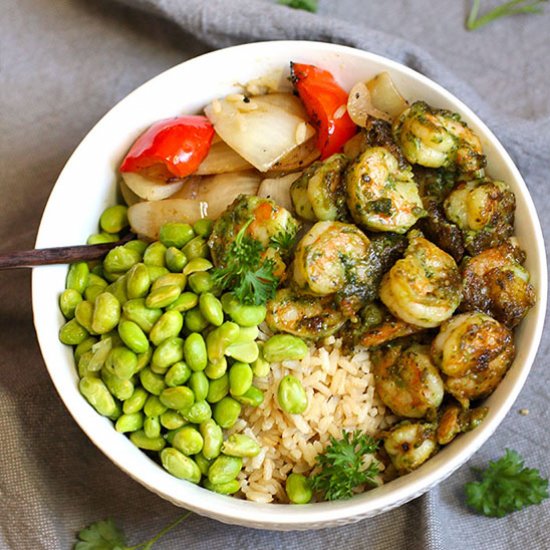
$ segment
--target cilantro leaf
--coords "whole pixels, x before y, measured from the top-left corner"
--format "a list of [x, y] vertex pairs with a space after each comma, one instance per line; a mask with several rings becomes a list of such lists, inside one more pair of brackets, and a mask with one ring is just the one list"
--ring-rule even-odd
[[315, 13], [318, 8], [318, 0], [278, 0], [278, 4], [286, 6], [295, 9], [299, 9], [310, 12]]
[[330, 443], [322, 454], [317, 456], [316, 460], [321, 469], [312, 479], [312, 489], [321, 492], [326, 500], [338, 500], [352, 498], [354, 488], [366, 483], [376, 485], [374, 478], [379, 472], [376, 462], [371, 462], [366, 468], [364, 459], [366, 455], [375, 453], [378, 448], [378, 442], [373, 438], [357, 430], [353, 432], [343, 432], [342, 439], [338, 440], [331, 435]]
[[74, 550], [125, 550], [127, 547], [123, 533], [119, 530], [112, 519], [108, 519], [96, 522], [81, 530], [78, 534], [79, 541], [74, 545]]
[[510, 0], [496, 7], [479, 17], [478, 16], [481, 0], [473, 0], [472, 7], [466, 22], [466, 29], [472, 31], [486, 25], [491, 22], [500, 18], [518, 14], [537, 14], [542, 13], [543, 9], [541, 4], [548, 0]]
[[488, 467], [484, 470], [474, 470], [481, 474], [481, 481], [465, 483], [465, 491], [468, 505], [481, 514], [492, 517], [501, 517], [530, 505], [539, 504], [548, 496], [548, 480], [541, 477], [538, 470], [525, 467], [521, 456], [514, 450], [506, 449], [505, 455], [496, 461], [490, 461]]

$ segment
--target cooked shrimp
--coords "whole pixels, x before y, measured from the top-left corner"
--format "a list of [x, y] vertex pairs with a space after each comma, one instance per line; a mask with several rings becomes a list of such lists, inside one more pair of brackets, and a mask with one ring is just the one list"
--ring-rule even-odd
[[316, 162], [307, 168], [303, 173], [292, 185], [290, 189], [290, 194], [295, 211], [302, 218], [311, 221], [341, 220], [345, 219], [347, 211], [345, 201], [343, 178], [343, 174], [348, 162], [347, 156], [340, 154], [336, 154], [323, 161]]
[[443, 408], [438, 423], [436, 434], [437, 441], [441, 446], [449, 443], [459, 434], [475, 429], [484, 419], [488, 412], [488, 407], [481, 407], [474, 409], [465, 409], [456, 404], [450, 404]]
[[393, 319], [384, 321], [361, 332], [357, 339], [358, 344], [368, 348], [380, 346], [391, 341], [418, 333], [426, 329], [405, 322], [401, 320], [393, 318]]
[[380, 298], [393, 315], [410, 324], [428, 328], [437, 326], [450, 317], [458, 306], [461, 296], [461, 281], [457, 265], [452, 257], [424, 238], [419, 231], [410, 231], [409, 244], [404, 257], [396, 262], [383, 279], [380, 288]]
[[289, 288], [277, 290], [274, 298], [268, 301], [266, 321], [270, 329], [275, 332], [287, 332], [305, 338], [319, 339], [334, 333], [345, 323], [346, 319], [335, 305], [332, 296], [319, 297], [298, 293]]
[[241, 229], [247, 224], [246, 235], [260, 242], [265, 251], [265, 255], [274, 261], [276, 268], [273, 272], [277, 275], [281, 275], [285, 268], [284, 259], [292, 246], [300, 224], [287, 210], [268, 199], [252, 196], [240, 195], [215, 222], [209, 242], [214, 263], [218, 266], [222, 263], [227, 249], [234, 240]]
[[317, 222], [301, 240], [296, 248], [293, 273], [295, 282], [299, 287], [320, 295], [332, 294], [341, 290], [348, 284], [355, 284], [366, 276], [364, 262], [370, 246], [370, 242], [366, 235], [354, 225], [331, 221]]
[[373, 231], [390, 231], [398, 233], [405, 233], [424, 213], [417, 187], [410, 167], [402, 168], [393, 154], [384, 147], [372, 147], [366, 149], [347, 170], [346, 181], [347, 205], [355, 222]]
[[488, 396], [497, 386], [513, 361], [514, 355], [513, 335], [510, 329], [484, 313], [477, 312], [459, 314], [445, 322], [432, 344], [432, 356], [444, 375], [446, 390], [458, 400], [464, 407], [468, 407], [470, 401]]
[[384, 444], [384, 448], [388, 454], [389, 458], [399, 474], [403, 475], [417, 468], [425, 462], [437, 451], [438, 447], [435, 436], [436, 425], [431, 423], [423, 422], [402, 421], [383, 434]]
[[454, 223], [463, 231], [466, 250], [471, 254], [476, 254], [484, 249], [500, 245], [512, 236], [515, 206], [515, 197], [513, 193], [504, 182], [486, 179], [464, 182], [460, 182], [444, 201], [444, 209], [447, 219]]
[[525, 254], [513, 241], [509, 241], [499, 246], [487, 249], [475, 256], [465, 259], [462, 266], [463, 282], [463, 300], [460, 306], [461, 311], [481, 310], [511, 328], [517, 325], [535, 303], [535, 292], [529, 281], [530, 275], [526, 268], [522, 265], [525, 260]]
[[484, 168], [486, 160], [483, 154], [480, 140], [468, 126], [460, 119], [459, 115], [446, 110], [433, 108], [423, 101], [417, 101], [400, 115], [395, 121], [393, 127], [394, 137], [400, 145], [405, 156], [409, 162], [427, 167], [436, 168], [443, 167], [456, 169], [462, 173], [479, 171]]
[[374, 352], [372, 357], [376, 391], [382, 400], [396, 415], [411, 418], [424, 418], [430, 411], [433, 415], [442, 402], [444, 394], [444, 385], [438, 370], [431, 361], [429, 346], [413, 344], [404, 350], [399, 346], [395, 346]]

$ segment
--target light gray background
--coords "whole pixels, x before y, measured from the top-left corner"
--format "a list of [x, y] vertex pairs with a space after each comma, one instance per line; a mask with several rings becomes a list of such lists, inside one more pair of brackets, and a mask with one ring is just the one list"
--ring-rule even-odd
[[[528, 183], [543, 221], [546, 238], [550, 243], [550, 221], [547, 214], [550, 179], [550, 4], [544, 15], [504, 19], [471, 34], [463, 28], [470, 1], [452, 0], [320, 1], [319, 15], [290, 11], [264, 0], [212, 0], [204, 2], [185, 0], [126, 0], [128, 5], [139, 5], [155, 15], [105, 0], [3, 0], [0, 21], [0, 250], [32, 248], [43, 208], [53, 184], [71, 152], [97, 120], [132, 89], [167, 68], [210, 49], [233, 43], [276, 38], [316, 39], [356, 45], [409, 64], [443, 84], [474, 108], [508, 147]], [[35, 340], [30, 302], [30, 272], [23, 270], [0, 273], [0, 549], [70, 549], [78, 529], [101, 518], [114, 517], [134, 544], [145, 539], [182, 512], [150, 493], [121, 472], [96, 449], [69, 416], [49, 380]], [[539, 467], [547, 478], [550, 468], [548, 433], [550, 384], [547, 334], [528, 381], [511, 412], [491, 440], [461, 470], [425, 496], [388, 514], [350, 526], [310, 533], [269, 533], [228, 526], [194, 516], [160, 542], [158, 548], [259, 548], [482, 549], [549, 549], [550, 507], [548, 502], [499, 520], [474, 516], [463, 503], [462, 485], [472, 478], [468, 466], [481, 466], [511, 447], [521, 452], [530, 466]], [[532, 411], [527, 417], [517, 414], [522, 407]], [[487, 0], [482, 5], [489, 7], [499, 2]]]

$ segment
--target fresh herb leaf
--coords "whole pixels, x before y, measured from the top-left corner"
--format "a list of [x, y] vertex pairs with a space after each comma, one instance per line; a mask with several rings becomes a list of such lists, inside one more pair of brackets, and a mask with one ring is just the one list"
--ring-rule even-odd
[[530, 505], [539, 504], [548, 496], [548, 480], [542, 478], [538, 470], [524, 467], [522, 457], [515, 451], [507, 449], [505, 455], [496, 461], [490, 461], [488, 466], [485, 470], [473, 469], [481, 475], [481, 480], [476, 482], [470, 482], [465, 485], [467, 504], [478, 512], [487, 516], [496, 517], [501, 517]]
[[270, 246], [279, 250], [283, 254], [287, 253], [294, 244], [296, 237], [296, 231], [288, 231], [280, 230], [275, 236], [271, 237], [270, 242]]
[[543, 9], [541, 4], [548, 0], [510, 0], [494, 8], [478, 18], [480, 4], [481, 0], [473, 0], [472, 7], [466, 22], [466, 28], [471, 31], [480, 28], [497, 19], [517, 14], [537, 14], [542, 13]]
[[222, 263], [223, 267], [216, 268], [211, 272], [216, 286], [222, 290], [232, 290], [240, 302], [250, 305], [263, 305], [274, 296], [279, 280], [273, 273], [275, 265], [273, 260], [262, 258], [263, 246], [258, 240], [246, 235], [246, 230], [253, 221], [252, 217], [239, 231], [235, 239], [228, 248]]
[[302, 9], [300, 10], [308, 11], [313, 13], [317, 12], [318, 6], [318, 0], [278, 0], [278, 4], [287, 6], [294, 9]]
[[316, 460], [321, 469], [312, 479], [312, 489], [321, 492], [326, 500], [336, 500], [347, 499], [353, 496], [355, 488], [366, 483], [376, 485], [374, 478], [379, 471], [375, 460], [365, 467], [365, 460], [366, 455], [375, 453], [378, 448], [378, 442], [373, 438], [357, 430], [353, 432], [343, 432], [342, 439], [338, 440], [331, 435], [330, 443], [322, 454], [317, 456]]
[[78, 540], [74, 546], [74, 550], [150, 550], [157, 541], [165, 534], [187, 518], [192, 512], [187, 512], [165, 527], [160, 532], [150, 539], [134, 546], [127, 546], [124, 534], [115, 524], [113, 520], [109, 519], [96, 522], [85, 528], [80, 531], [77, 536]]

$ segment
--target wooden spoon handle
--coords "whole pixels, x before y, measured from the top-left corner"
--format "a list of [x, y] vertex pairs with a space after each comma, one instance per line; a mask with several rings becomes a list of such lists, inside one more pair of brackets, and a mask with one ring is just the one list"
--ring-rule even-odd
[[68, 263], [100, 259], [110, 250], [125, 243], [133, 238], [133, 234], [129, 234], [117, 242], [89, 245], [82, 245], [18, 251], [5, 254], [0, 254], [0, 270], [18, 268], [33, 267], [35, 266]]

